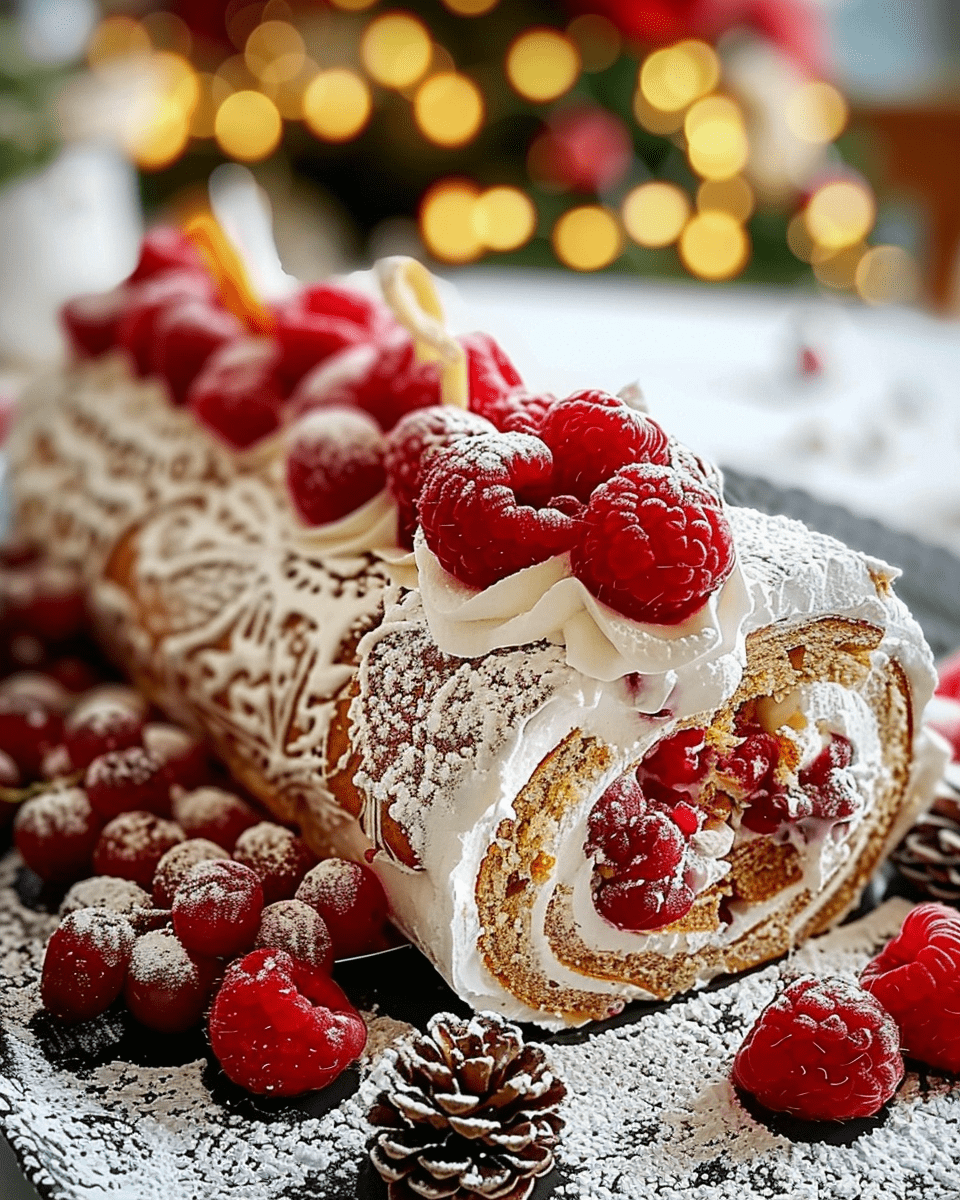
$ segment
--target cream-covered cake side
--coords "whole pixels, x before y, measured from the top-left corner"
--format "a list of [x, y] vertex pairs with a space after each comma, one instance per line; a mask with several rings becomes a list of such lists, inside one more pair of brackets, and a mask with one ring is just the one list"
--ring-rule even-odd
[[[666, 704], [653, 714], [637, 708], [645, 681], [633, 678], [603, 684], [572, 669], [561, 646], [546, 643], [459, 660], [436, 649], [419, 596], [410, 592], [388, 608], [383, 623], [362, 642], [359, 690], [350, 710], [359, 758], [357, 781], [368, 801], [361, 822], [383, 850], [376, 863], [401, 924], [466, 999], [523, 1018], [561, 1024], [603, 1014], [636, 995], [672, 994], [734, 966], [772, 956], [850, 908], [886, 845], [926, 800], [943, 759], [919, 727], [919, 716], [933, 688], [932, 662], [920, 630], [891, 590], [889, 569], [791, 521], [735, 508], [729, 515], [752, 606], [734, 648], [675, 672]], [[860, 797], [855, 812], [832, 833], [829, 822], [762, 839], [742, 828], [701, 830], [694, 861], [703, 893], [730, 875], [724, 856], [749, 858], [751, 841], [795, 848], [797, 862], [771, 897], [729, 901], [724, 924], [643, 932], [619, 930], [598, 914], [591, 901], [592, 858], [584, 851], [590, 813], [607, 787], [677, 728], [729, 719], [746, 698], [744, 682], [769, 690], [768, 721], [807, 728], [806, 739], [795, 737], [800, 768], [835, 734], [851, 742], [857, 753], [845, 779]], [[817, 678], [785, 674], [765, 657], [801, 646], [809, 636]], [[407, 849], [383, 834], [385, 824], [402, 828]]]

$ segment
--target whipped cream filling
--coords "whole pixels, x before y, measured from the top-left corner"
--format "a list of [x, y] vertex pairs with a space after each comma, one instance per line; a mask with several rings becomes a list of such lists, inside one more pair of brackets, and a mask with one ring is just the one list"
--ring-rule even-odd
[[657, 712], [666, 705], [682, 670], [732, 653], [743, 664], [743, 624], [752, 607], [749, 589], [739, 564], [699, 611], [675, 626], [633, 622], [597, 600], [571, 570], [569, 554], [559, 555], [512, 574], [483, 589], [472, 588], [445, 571], [418, 528], [413, 554], [387, 561], [391, 577], [406, 587], [419, 587], [426, 619], [438, 648], [457, 657], [476, 658], [496, 649], [523, 646], [544, 639], [564, 646], [566, 663], [595, 680], [611, 681], [630, 675], [644, 677], [634, 699], [639, 711]]

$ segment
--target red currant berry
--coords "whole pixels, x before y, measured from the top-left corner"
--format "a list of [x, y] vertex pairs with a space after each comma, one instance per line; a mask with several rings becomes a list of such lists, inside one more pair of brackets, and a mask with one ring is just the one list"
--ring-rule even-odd
[[295, 897], [316, 910], [327, 924], [333, 944], [335, 958], [340, 959], [384, 948], [388, 902], [381, 883], [370, 867], [344, 859], [332, 858], [320, 862], [307, 873], [297, 890]]
[[101, 823], [81, 788], [53, 789], [32, 798], [21, 806], [14, 821], [14, 837], [17, 848], [28, 867], [45, 880], [70, 881], [88, 872], [92, 856], [100, 835]]
[[220, 860], [229, 860], [229, 854], [220, 846], [204, 838], [188, 837], [188, 839], [170, 848], [159, 861], [154, 876], [152, 890], [152, 902], [158, 908], [167, 909], [171, 907], [178, 888], [194, 866], [201, 862]]
[[203, 742], [179, 727], [171, 724], [150, 722], [143, 727], [142, 739], [145, 749], [162, 763], [171, 787], [189, 790], [201, 787], [209, 777], [210, 765], [206, 748]]
[[85, 908], [95, 908], [108, 909], [129, 917], [141, 910], [152, 908], [150, 896], [134, 882], [113, 877], [96, 875], [79, 881], [69, 888], [59, 908], [59, 915], [63, 917]]
[[216, 961], [190, 954], [169, 929], [150, 931], [135, 940], [133, 947], [124, 990], [124, 999], [132, 1015], [143, 1025], [162, 1033], [182, 1033], [200, 1023], [214, 989], [220, 968]]
[[110, 704], [82, 705], [64, 721], [64, 741], [72, 766], [78, 770], [86, 768], [97, 758], [108, 753], [140, 746], [144, 720], [139, 712], [123, 707]]
[[75, 1022], [91, 1019], [105, 1011], [122, 991], [134, 942], [133, 930], [124, 915], [102, 908], [86, 908], [67, 915], [52, 935], [46, 949], [41, 978], [41, 997], [44, 1007], [61, 1020]]
[[123, 812], [104, 827], [94, 850], [93, 864], [97, 874], [110, 875], [134, 881], [147, 891], [151, 890], [153, 877], [160, 859], [171, 847], [184, 840], [184, 834], [178, 825], [146, 811]]
[[208, 839], [232, 853], [240, 835], [260, 822], [261, 818], [251, 806], [239, 797], [215, 787], [204, 787], [174, 798], [173, 809], [175, 818], [190, 838]]
[[266, 904], [291, 898], [307, 872], [316, 861], [316, 857], [303, 841], [289, 830], [272, 822], [260, 822], [242, 833], [237, 840], [233, 853], [233, 858], [254, 870], [261, 880]]
[[206, 861], [194, 865], [176, 891], [172, 905], [173, 927], [182, 944], [192, 953], [212, 957], [232, 958], [251, 948], [259, 928], [263, 904], [263, 890], [258, 875], [251, 869], [235, 861]]
[[122, 750], [111, 751], [96, 757], [87, 769], [84, 783], [92, 806], [105, 821], [122, 813], [137, 810], [152, 812], [165, 817], [170, 812], [169, 781], [162, 763], [142, 747], [135, 746]]

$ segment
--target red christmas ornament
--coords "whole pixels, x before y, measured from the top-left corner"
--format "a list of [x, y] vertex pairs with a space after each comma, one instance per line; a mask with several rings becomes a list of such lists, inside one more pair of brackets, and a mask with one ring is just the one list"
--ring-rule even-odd
[[600, 193], [620, 182], [629, 169], [633, 155], [632, 139], [626, 124], [614, 114], [601, 108], [590, 106], [566, 110], [553, 117], [546, 132], [538, 139], [532, 173], [540, 175], [544, 182], [581, 192]]

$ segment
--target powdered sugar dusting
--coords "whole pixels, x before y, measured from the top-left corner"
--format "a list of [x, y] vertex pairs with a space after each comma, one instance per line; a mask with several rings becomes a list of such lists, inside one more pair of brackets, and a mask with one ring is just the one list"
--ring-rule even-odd
[[132, 881], [110, 876], [93, 876], [71, 885], [61, 904], [59, 912], [62, 917], [80, 909], [91, 907], [108, 909], [127, 915], [142, 908], [151, 908], [151, 900], [147, 892]]

